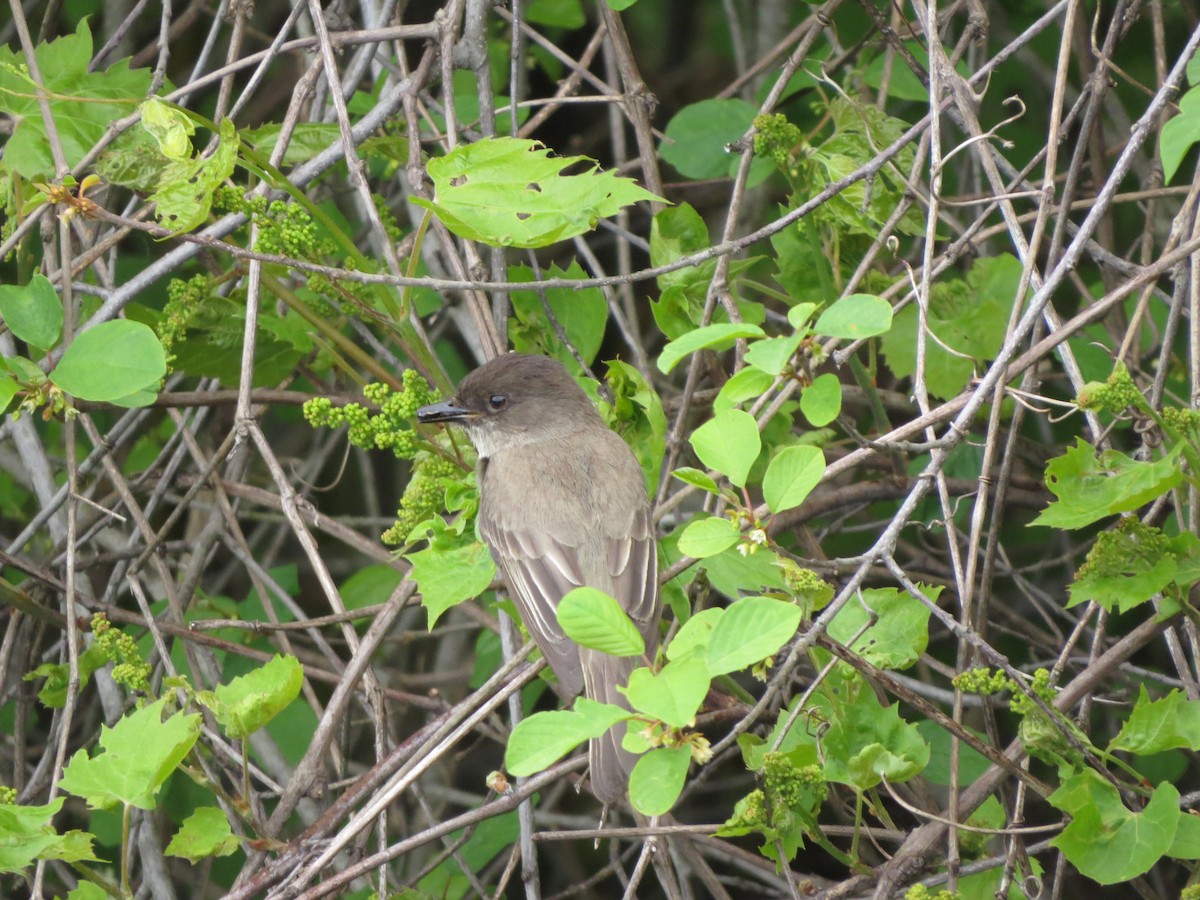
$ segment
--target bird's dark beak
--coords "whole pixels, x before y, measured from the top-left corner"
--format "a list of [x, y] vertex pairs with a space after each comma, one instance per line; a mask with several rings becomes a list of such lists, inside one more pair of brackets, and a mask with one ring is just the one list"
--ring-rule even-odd
[[455, 400], [451, 399], [420, 407], [416, 413], [418, 421], [424, 424], [429, 424], [445, 422], [460, 422], [470, 416], [469, 410], [459, 404]]

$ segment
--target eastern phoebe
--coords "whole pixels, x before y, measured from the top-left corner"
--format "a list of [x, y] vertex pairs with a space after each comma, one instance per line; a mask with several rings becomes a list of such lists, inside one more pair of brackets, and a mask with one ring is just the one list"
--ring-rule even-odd
[[[453, 398], [417, 410], [422, 423], [450, 422], [463, 426], [478, 452], [477, 480], [480, 493], [479, 530], [502, 572], [525, 624], [556, 675], [566, 700], [582, 692], [593, 700], [629, 707], [617, 686], [625, 686], [638, 661], [580, 647], [569, 640], [557, 623], [556, 608], [563, 596], [576, 587], [589, 586], [611, 594], [639, 628], [650, 656], [657, 646], [660, 613], [656, 545], [643, 471], [628, 445], [604, 423], [593, 404], [560, 362], [549, 358], [512, 353], [493, 359], [464, 378]], [[614, 729], [589, 744], [592, 791], [605, 805], [623, 798], [636, 757], [620, 748], [622, 729]]]

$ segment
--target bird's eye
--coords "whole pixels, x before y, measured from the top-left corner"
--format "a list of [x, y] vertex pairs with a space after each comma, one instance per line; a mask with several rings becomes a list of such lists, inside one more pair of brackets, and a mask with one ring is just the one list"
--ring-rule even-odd
[[507, 403], [507, 399], [506, 395], [494, 394], [489, 397], [489, 405], [494, 410], [498, 410], [504, 407]]

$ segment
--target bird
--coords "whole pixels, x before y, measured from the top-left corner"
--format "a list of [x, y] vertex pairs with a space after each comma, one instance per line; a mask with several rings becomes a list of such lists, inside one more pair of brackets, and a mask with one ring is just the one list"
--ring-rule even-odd
[[[557, 678], [560, 693], [567, 701], [581, 694], [596, 701], [630, 707], [618, 686], [627, 686], [630, 674], [642, 661], [635, 657], [618, 657], [574, 644], [558, 624], [556, 610], [561, 599], [574, 588], [586, 586], [609, 593], [636, 624], [651, 660], [658, 643], [661, 612], [656, 542], [646, 482], [640, 463], [626, 442], [607, 426], [590, 399], [559, 360], [535, 355], [508, 352], [487, 362], [463, 378], [452, 398], [418, 409], [418, 422], [461, 425], [477, 451], [478, 529], [504, 578], [524, 624]], [[624, 799], [636, 756], [620, 747], [625, 726], [619, 725], [589, 744], [589, 771], [592, 793], [607, 807]]]

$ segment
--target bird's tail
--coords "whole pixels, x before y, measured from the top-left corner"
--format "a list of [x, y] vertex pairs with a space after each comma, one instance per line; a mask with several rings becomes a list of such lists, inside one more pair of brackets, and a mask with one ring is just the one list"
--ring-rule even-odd
[[[629, 776], [639, 756], [623, 749], [621, 745], [626, 729], [625, 723], [620, 723], [600, 737], [592, 740], [589, 746], [590, 777], [593, 794], [605, 805], [625, 800]], [[586, 696], [596, 701], [630, 708], [627, 698], [617, 689], [618, 685], [627, 686], [630, 674], [641, 662], [634, 657], [617, 657], [606, 653], [580, 648]]]

